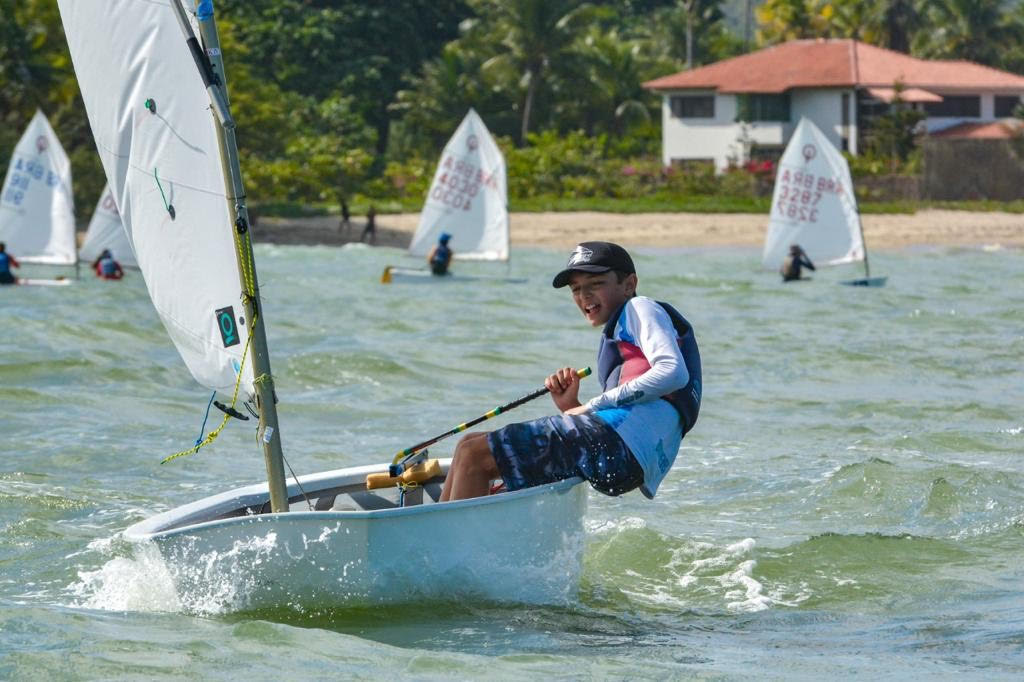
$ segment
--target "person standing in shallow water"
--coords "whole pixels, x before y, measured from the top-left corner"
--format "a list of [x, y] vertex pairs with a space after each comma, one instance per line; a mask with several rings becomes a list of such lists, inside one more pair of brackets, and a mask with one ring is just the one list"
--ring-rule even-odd
[[784, 282], [798, 280], [802, 279], [802, 267], [806, 267], [813, 271], [816, 269], [814, 265], [800, 246], [793, 243], [780, 269], [780, 273]]
[[367, 211], [367, 218], [366, 225], [360, 238], [360, 242], [367, 241], [374, 246], [376, 243], [376, 230], [375, 219], [376, 213], [375, 208], [372, 204]]
[[351, 218], [350, 210], [346, 200], [342, 199], [341, 202], [341, 219], [339, 225], [339, 230], [346, 235], [351, 228], [350, 216]]
[[620, 245], [597, 241], [580, 243], [552, 284], [555, 288], [570, 287], [572, 299], [589, 324], [602, 329], [598, 358], [598, 376], [604, 392], [582, 405], [577, 397], [581, 381], [573, 368], [562, 367], [544, 381], [561, 414], [506, 426], [495, 431], [469, 434], [458, 443], [442, 492], [441, 502], [488, 495], [492, 479], [501, 478], [510, 492], [578, 476], [587, 480], [597, 491], [614, 497], [637, 488], [651, 499], [675, 460], [683, 437], [697, 421], [702, 391], [701, 361], [692, 327], [672, 306], [636, 294], [638, 277], [630, 256]]
[[17, 268], [21, 266], [14, 257], [6, 252], [6, 246], [4, 242], [0, 242], [0, 285], [16, 284], [18, 282], [9, 269], [13, 267]]

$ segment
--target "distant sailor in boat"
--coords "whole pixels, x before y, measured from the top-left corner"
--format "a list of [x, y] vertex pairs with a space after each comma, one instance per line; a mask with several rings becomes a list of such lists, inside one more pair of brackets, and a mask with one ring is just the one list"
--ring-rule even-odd
[[448, 269], [454, 254], [452, 250], [448, 245], [452, 235], [445, 233], [441, 233], [437, 243], [428, 255], [427, 260], [432, 273], [437, 276], [443, 276], [448, 274]]
[[18, 282], [11, 272], [10, 267], [20, 267], [20, 265], [14, 257], [6, 252], [6, 246], [4, 242], [0, 242], [0, 285], [15, 284]]
[[569, 285], [574, 302], [591, 326], [603, 328], [598, 356], [598, 373], [604, 392], [583, 405], [578, 401], [579, 378], [573, 369], [566, 366], [548, 377], [545, 383], [561, 415], [510, 425], [492, 432], [466, 435], [458, 445], [440, 500], [445, 501], [487, 495], [490, 481], [500, 477], [510, 491], [582, 476], [598, 491], [613, 497], [637, 488], [651, 499], [674, 461], [682, 439], [697, 419], [702, 393], [700, 356], [692, 327], [672, 306], [636, 294], [638, 280], [632, 259], [622, 246], [606, 242], [583, 242], [571, 253], [567, 266], [552, 280], [555, 289]]
[[109, 249], [104, 249], [92, 264], [93, 269], [97, 277], [108, 280], [120, 280], [124, 274], [121, 266], [114, 258]]
[[799, 245], [794, 244], [790, 246], [789, 253], [786, 257], [780, 269], [781, 274], [784, 282], [799, 280], [802, 278], [802, 267], [806, 267], [814, 272], [816, 268], [807, 255]]

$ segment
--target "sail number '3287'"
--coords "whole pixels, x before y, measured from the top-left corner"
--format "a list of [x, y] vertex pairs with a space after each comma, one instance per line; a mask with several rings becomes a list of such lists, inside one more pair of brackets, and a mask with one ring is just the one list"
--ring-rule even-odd
[[844, 191], [842, 183], [834, 179], [800, 171], [791, 172], [787, 169], [783, 169], [779, 182], [777, 197], [773, 208], [779, 216], [793, 220], [816, 223], [819, 215], [817, 205], [826, 194], [842, 195]]

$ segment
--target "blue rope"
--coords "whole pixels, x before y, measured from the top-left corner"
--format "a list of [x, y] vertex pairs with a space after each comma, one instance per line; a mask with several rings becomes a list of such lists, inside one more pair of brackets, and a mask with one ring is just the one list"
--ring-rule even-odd
[[201, 443], [204, 437], [205, 428], [211, 407], [213, 402], [216, 395], [215, 391], [211, 396], [210, 400], [208, 404], [202, 425], [200, 431], [199, 437], [196, 439], [195, 444], [197, 447]]

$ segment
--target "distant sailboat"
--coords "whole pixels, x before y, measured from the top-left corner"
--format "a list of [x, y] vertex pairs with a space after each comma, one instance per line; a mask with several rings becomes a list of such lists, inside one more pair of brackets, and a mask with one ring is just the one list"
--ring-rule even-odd
[[[231, 608], [315, 607], [472, 596], [517, 601], [564, 601], [574, 595], [582, 569], [586, 491], [579, 477], [524, 490], [444, 503], [438, 502], [447, 462], [426, 459], [426, 442], [402, 452], [394, 461], [286, 478], [274, 387], [242, 178], [212, 2], [200, 0], [196, 16], [179, 0], [57, 1], [83, 99], [104, 169], [156, 310], [190, 372], [200, 384], [225, 396], [237, 395], [257, 416], [255, 434], [267, 468], [267, 482], [229, 490], [158, 513], [124, 530], [126, 541], [157, 548], [180, 594], [191, 594], [224, 577], [245, 588], [245, 594], [221, 595]], [[225, 412], [246, 421], [229, 400]]]
[[[418, 226], [409, 248], [409, 255], [424, 259], [443, 233], [451, 235], [450, 245], [457, 260], [509, 260], [509, 221], [505, 159], [480, 116], [471, 108], [443, 150], [422, 210]], [[421, 280], [432, 278], [441, 281], [446, 277], [434, 277], [429, 270], [388, 266], [381, 279], [385, 283], [409, 278]], [[510, 281], [524, 281], [519, 279], [490, 276], [455, 275], [457, 279], [500, 279]]]
[[105, 186], [98, 201], [79, 252], [79, 258], [83, 261], [92, 262], [106, 249], [122, 267], [138, 267], [132, 246], [122, 222], [112, 193], [109, 186]]
[[[77, 263], [71, 167], [68, 157], [44, 114], [37, 110], [14, 150], [0, 195], [0, 242], [6, 243], [7, 251], [23, 263], [29, 263], [62, 266], [73, 266]], [[69, 284], [70, 280], [62, 279], [21, 279], [20, 284]]]
[[861, 224], [848, 163], [826, 137], [809, 119], [802, 117], [779, 163], [763, 255], [763, 265], [774, 270], [780, 267], [791, 245], [798, 244], [815, 264], [834, 265], [864, 261], [865, 277], [841, 282], [848, 285], [863, 286], [883, 286], [888, 277], [871, 277]]

